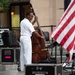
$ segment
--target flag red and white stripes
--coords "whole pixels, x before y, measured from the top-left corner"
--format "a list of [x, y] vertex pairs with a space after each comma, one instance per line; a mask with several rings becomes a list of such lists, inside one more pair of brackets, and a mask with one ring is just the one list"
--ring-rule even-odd
[[54, 39], [55, 40], [69, 52], [71, 56], [70, 55], [70, 60], [71, 60], [73, 52], [75, 49], [75, 0], [71, 0], [71, 1], [67, 9], [64, 13], [57, 26], [54, 30], [51, 35], [52, 39], [53, 37]]

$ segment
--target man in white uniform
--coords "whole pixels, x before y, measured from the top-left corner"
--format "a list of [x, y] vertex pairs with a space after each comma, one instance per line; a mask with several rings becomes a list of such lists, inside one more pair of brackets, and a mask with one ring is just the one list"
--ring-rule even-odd
[[32, 62], [32, 48], [31, 37], [33, 33], [37, 35], [36, 36], [40, 38], [44, 38], [44, 37], [38, 34], [35, 30], [32, 24], [34, 24], [35, 23], [37, 19], [35, 18], [33, 22], [31, 24], [31, 21], [33, 17], [33, 13], [29, 11], [29, 12], [26, 13], [26, 18], [23, 19], [20, 24], [20, 43], [21, 47], [20, 54], [20, 70], [23, 71], [24, 71], [24, 65], [27, 64], [31, 64]]

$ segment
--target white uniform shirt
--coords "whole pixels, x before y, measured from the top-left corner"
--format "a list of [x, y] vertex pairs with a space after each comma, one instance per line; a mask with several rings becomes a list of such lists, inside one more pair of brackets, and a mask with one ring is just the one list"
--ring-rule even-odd
[[36, 31], [35, 30], [33, 26], [29, 20], [25, 18], [21, 21], [20, 28], [22, 29], [20, 30], [21, 32], [20, 31], [21, 36], [25, 36], [30, 37], [32, 36], [32, 32]]
[[20, 44], [21, 48], [20, 55], [20, 68], [22, 72], [24, 69], [24, 65], [27, 64], [31, 64], [32, 60], [32, 49], [31, 38], [30, 37], [32, 36], [32, 32], [36, 31], [35, 30], [31, 23], [28, 19], [24, 18], [21, 22], [20, 27], [21, 31], [20, 32], [21, 37], [20, 38]]

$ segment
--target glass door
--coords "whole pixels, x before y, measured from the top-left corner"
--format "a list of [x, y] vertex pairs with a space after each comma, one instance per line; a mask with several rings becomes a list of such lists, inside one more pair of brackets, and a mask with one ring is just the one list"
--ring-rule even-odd
[[11, 22], [12, 28], [18, 28], [20, 23], [20, 10], [19, 6], [12, 6], [11, 15]]
[[29, 4], [31, 3], [15, 3], [17, 4], [12, 4], [10, 7], [10, 20], [9, 18], [10, 22], [9, 20], [10, 24], [10, 30], [12, 30], [15, 35], [17, 40], [19, 40], [20, 32], [20, 21], [24, 18], [25, 18], [26, 13], [29, 9]]

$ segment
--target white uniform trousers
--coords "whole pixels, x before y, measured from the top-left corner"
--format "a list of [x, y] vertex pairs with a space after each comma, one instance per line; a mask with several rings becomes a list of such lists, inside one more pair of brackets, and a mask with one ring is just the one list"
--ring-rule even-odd
[[20, 67], [21, 71], [24, 71], [24, 65], [29, 64], [31, 64], [32, 60], [32, 49], [31, 38], [30, 37], [22, 36], [20, 38], [20, 44], [21, 48], [20, 53]]

